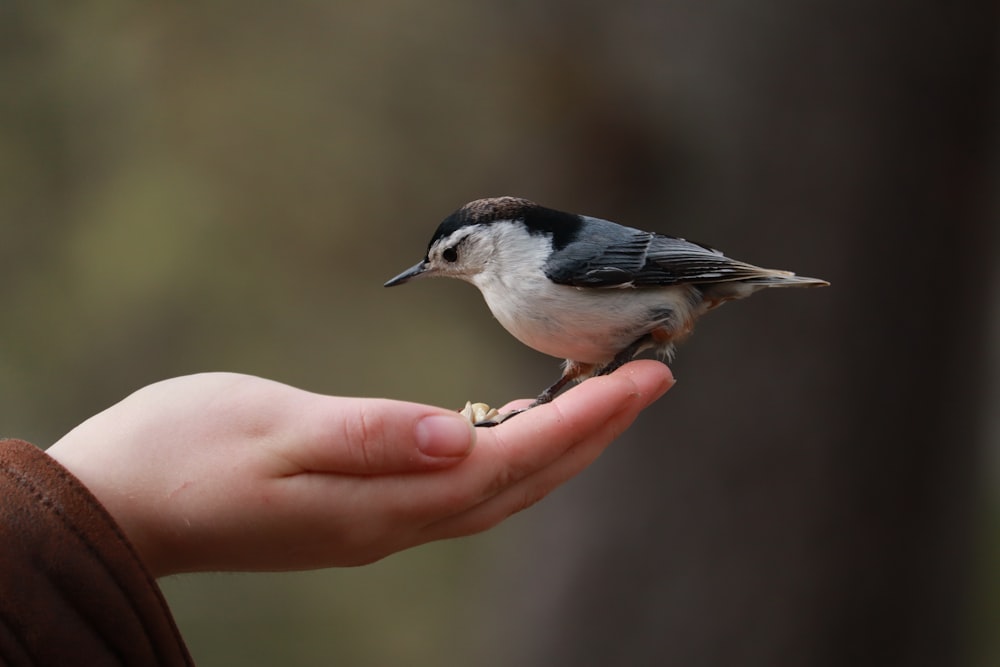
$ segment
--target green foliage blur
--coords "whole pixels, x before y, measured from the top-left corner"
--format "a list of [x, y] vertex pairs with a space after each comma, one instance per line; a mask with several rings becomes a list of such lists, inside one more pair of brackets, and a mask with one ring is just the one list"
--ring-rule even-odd
[[508, 188], [523, 195], [531, 178], [516, 154], [533, 139], [515, 136], [525, 110], [516, 91], [517, 65], [502, 60], [503, 31], [470, 29], [485, 18], [462, 3], [442, 3], [434, 13], [406, 3], [342, 5], [310, 2], [182, 5], [113, 3], [56, 9], [28, 3], [7, 4], [4, 11], [0, 135], [0, 214], [5, 325], [0, 352], [0, 416], [9, 434], [49, 443], [81, 418], [145, 383], [167, 376], [216, 369], [256, 373], [319, 391], [409, 398], [460, 405], [474, 389], [495, 402], [513, 388], [499, 354], [516, 346], [490, 344], [501, 338], [472, 289], [450, 283], [386, 292], [381, 282], [419, 259], [438, 220], [467, 200]]
[[[535, 184], [552, 180], [529, 166], [550, 118], [524, 102], [529, 65], [492, 9], [461, 2], [391, 3], [254, 2], [57, 4], [14, 1], [0, 4], [0, 251], [0, 422], [3, 434], [47, 445], [79, 422], [149, 382], [197, 371], [227, 370], [261, 375], [318, 392], [392, 397], [459, 407], [469, 398], [496, 403], [535, 393], [551, 373], [516, 373], [509, 361], [539, 356], [513, 343], [493, 322], [474, 289], [445, 281], [387, 291], [381, 283], [419, 259], [438, 220], [469, 199], [498, 194], [545, 195]], [[203, 665], [313, 665], [335, 660], [340, 664], [442, 664], [456, 660], [469, 645], [466, 598], [484, 538], [425, 547], [364, 569], [298, 574], [179, 577], [163, 584], [196, 659]]]

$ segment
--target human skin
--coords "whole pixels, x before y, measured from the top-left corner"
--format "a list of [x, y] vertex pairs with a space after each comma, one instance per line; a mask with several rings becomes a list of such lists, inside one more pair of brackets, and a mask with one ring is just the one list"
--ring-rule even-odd
[[[119, 523], [154, 576], [196, 571], [285, 570], [360, 565], [425, 542], [481, 532], [534, 503], [585, 468], [632, 423], [641, 410], [661, 396], [674, 382], [668, 368], [657, 361], [633, 361], [610, 375], [589, 379], [554, 400], [493, 428], [473, 428], [465, 418], [443, 408], [394, 400], [324, 396], [253, 376], [216, 372], [180, 377], [147, 386], [79, 425], [47, 451], [87, 486]], [[504, 409], [528, 405], [521, 400]]]

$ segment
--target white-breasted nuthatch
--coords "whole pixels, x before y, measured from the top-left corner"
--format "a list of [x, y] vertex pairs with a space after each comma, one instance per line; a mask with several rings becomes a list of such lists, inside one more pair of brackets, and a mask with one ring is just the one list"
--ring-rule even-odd
[[[444, 276], [462, 279], [478, 287], [495, 318], [522, 343], [545, 354], [566, 359], [562, 376], [538, 396], [530, 407], [550, 401], [569, 382], [609, 373], [650, 347], [669, 359], [676, 343], [687, 337], [699, 316], [726, 301], [742, 298], [766, 287], [826, 286], [827, 281], [759, 267], [727, 257], [717, 250], [679, 238], [642, 231], [605, 220], [553, 210], [521, 198], [503, 197], [472, 201], [445, 218], [431, 238], [425, 259], [385, 283], [388, 288], [422, 276]], [[491, 427], [521, 411], [515, 411], [476, 424]]]

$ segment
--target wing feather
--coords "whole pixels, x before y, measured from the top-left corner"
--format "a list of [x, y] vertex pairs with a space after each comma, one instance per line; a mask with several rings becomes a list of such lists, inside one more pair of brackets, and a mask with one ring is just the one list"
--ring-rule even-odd
[[773, 272], [748, 264], [730, 259], [712, 248], [680, 238], [650, 233], [594, 218], [586, 218], [588, 234], [586, 239], [578, 238], [574, 243], [554, 253], [546, 266], [546, 275], [556, 283], [580, 287], [644, 287], [736, 281], [760, 278]]

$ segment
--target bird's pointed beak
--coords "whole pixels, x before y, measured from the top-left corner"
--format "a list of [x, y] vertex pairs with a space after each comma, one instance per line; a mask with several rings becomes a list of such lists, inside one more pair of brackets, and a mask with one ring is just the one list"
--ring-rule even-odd
[[429, 266], [426, 260], [421, 260], [420, 262], [401, 273], [385, 283], [384, 287], [390, 287], [402, 284], [427, 272], [429, 268]]

